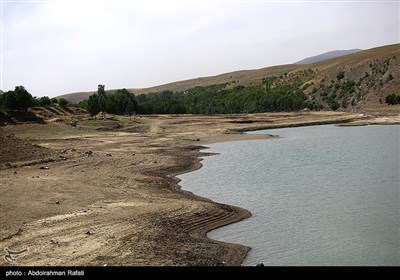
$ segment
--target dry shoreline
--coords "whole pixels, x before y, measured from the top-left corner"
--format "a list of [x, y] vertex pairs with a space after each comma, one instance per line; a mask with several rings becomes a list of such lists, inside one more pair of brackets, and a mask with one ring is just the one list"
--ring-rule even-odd
[[[229, 116], [173, 116], [139, 117], [127, 126], [116, 130], [81, 128], [74, 128], [61, 124], [9, 126], [4, 128], [6, 133], [15, 133], [18, 137], [27, 138], [43, 147], [56, 151], [59, 158], [52, 162], [33, 164], [0, 170], [0, 211], [4, 213], [0, 219], [0, 250], [7, 248], [18, 249], [24, 244], [29, 246], [30, 252], [12, 265], [70, 265], [99, 266], [106, 265], [161, 266], [168, 265], [188, 266], [240, 265], [250, 249], [244, 246], [211, 240], [206, 237], [206, 231], [245, 219], [251, 215], [249, 211], [237, 207], [216, 203], [179, 188], [177, 175], [201, 168], [201, 157], [208, 153], [200, 151], [204, 145], [214, 142], [265, 138], [269, 135], [247, 135], [239, 132], [262, 129], [315, 124], [319, 122], [336, 123], [368, 119], [364, 115], [351, 113], [313, 112], [309, 113], [285, 113]], [[399, 115], [384, 116], [393, 122], [400, 123]], [[11, 265], [4, 261], [0, 265]]]

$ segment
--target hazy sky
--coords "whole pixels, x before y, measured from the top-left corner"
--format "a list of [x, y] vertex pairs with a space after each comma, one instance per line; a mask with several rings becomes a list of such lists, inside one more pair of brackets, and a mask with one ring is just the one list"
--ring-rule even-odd
[[268, 66], [291, 63], [307, 57], [337, 49], [370, 48], [399, 42], [400, 10], [399, 1], [222, 1], [194, 0], [190, 1], [150, 0], [80, 0], [12, 1], [1, 0], [1, 89], [5, 91], [12, 89], [17, 85], [23, 85], [33, 96], [52, 96], [79, 91], [96, 91], [98, 84], [105, 84], [107, 89], [141, 87], [147, 87], [179, 80], [213, 75], [236, 70], [261, 68]]

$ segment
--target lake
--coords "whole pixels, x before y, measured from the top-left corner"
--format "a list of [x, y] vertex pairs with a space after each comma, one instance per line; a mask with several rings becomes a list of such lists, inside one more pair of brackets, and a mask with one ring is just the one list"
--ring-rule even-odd
[[383, 126], [339, 127], [332, 125], [316, 126], [278, 129], [250, 132], [259, 134], [266, 133], [281, 136], [272, 139], [229, 142], [210, 144], [207, 152], [219, 153], [219, 155], [204, 157], [202, 169], [180, 175], [182, 189], [218, 202], [238, 206], [252, 211], [252, 218], [208, 232], [209, 238], [253, 247], [242, 265], [254, 265], [261, 262], [270, 266], [368, 266], [372, 265], [385, 266], [400, 266], [400, 197], [399, 160], [400, 126]]

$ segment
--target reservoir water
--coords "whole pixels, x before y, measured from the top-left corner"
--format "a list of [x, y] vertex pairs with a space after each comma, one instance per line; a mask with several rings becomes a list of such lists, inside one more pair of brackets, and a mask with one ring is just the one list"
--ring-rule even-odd
[[337, 127], [332, 125], [277, 129], [253, 132], [279, 135], [280, 138], [210, 144], [207, 152], [219, 153], [219, 155], [204, 157], [202, 168], [196, 171], [180, 175], [182, 188], [218, 202], [239, 206], [252, 212], [252, 218], [209, 232], [208, 237], [218, 240], [250, 246], [252, 249], [242, 265], [254, 265], [261, 262], [265, 265], [280, 266], [292, 265], [297, 266], [343, 265], [360, 266], [373, 265], [396, 266], [400, 265], [400, 181], [399, 177], [400, 147], [400, 126]]

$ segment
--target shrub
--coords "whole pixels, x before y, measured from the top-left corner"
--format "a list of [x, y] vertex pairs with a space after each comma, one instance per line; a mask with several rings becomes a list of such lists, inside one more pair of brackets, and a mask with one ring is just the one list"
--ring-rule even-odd
[[339, 80], [343, 79], [345, 75], [344, 71], [339, 71], [339, 73], [337, 75], [337, 79]]
[[400, 104], [400, 95], [391, 94], [387, 96], [386, 95], [385, 102], [390, 105]]

